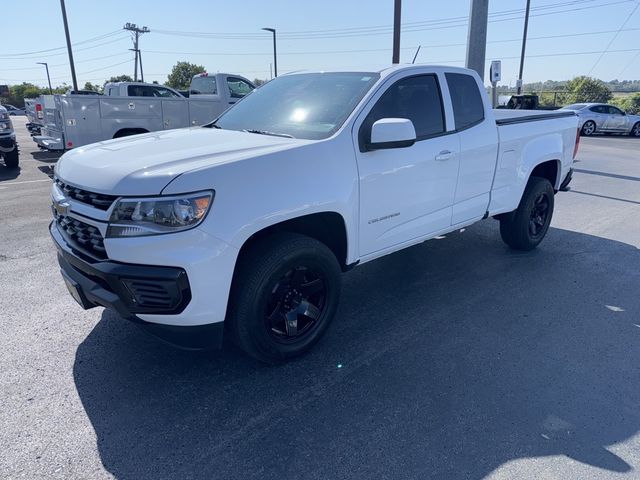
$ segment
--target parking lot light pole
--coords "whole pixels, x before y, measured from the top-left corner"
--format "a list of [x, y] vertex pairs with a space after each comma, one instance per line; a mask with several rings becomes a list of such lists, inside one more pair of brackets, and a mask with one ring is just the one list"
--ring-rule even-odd
[[272, 32], [273, 36], [273, 41], [274, 69], [274, 77], [277, 77], [277, 63], [276, 42], [276, 29], [272, 28], [269, 28], [266, 27], [261, 29], [263, 30], [271, 32]]
[[38, 64], [44, 65], [46, 69], [47, 76], [49, 89], [50, 94], [52, 94], [52, 89], [49, 72], [48, 66], [47, 62], [35, 62]]
[[525, 56], [526, 44], [528, 28], [528, 24], [530, 8], [530, 0], [527, 0], [526, 7], [522, 45], [520, 63], [518, 80], [517, 81], [517, 93], [519, 96], [522, 92], [523, 72]]
[[60, 0], [64, 26], [67, 46], [69, 60], [72, 78], [73, 87], [76, 92], [78, 87], [73, 57], [71, 44], [69, 31], [67, 18], [65, 5], [64, 0]]

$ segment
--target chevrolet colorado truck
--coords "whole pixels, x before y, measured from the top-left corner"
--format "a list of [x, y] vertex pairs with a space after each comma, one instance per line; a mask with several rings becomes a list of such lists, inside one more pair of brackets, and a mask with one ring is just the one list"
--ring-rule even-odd
[[13, 126], [10, 116], [6, 109], [0, 104], [0, 158], [3, 158], [6, 168], [17, 168], [19, 164], [19, 151]]
[[381, 70], [301, 72], [281, 76], [251, 93], [208, 125], [101, 142], [65, 153], [56, 165], [52, 195], [54, 218], [50, 227], [63, 277], [70, 293], [84, 309], [105, 306], [171, 343], [192, 348], [219, 347], [224, 333], [247, 353], [262, 361], [277, 362], [303, 354], [323, 336], [337, 309], [342, 271], [489, 217], [498, 218], [502, 239], [514, 249], [534, 249], [547, 234], [554, 207], [554, 195], [569, 183], [579, 140], [576, 117], [573, 112], [492, 111], [479, 75], [463, 68], [410, 65], [395, 66]]

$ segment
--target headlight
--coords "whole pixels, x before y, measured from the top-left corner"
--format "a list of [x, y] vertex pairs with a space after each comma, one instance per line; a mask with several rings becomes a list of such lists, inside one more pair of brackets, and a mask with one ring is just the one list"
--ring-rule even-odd
[[214, 192], [209, 191], [183, 195], [152, 198], [126, 199], [118, 200], [111, 215], [107, 232], [107, 237], [130, 237], [152, 235], [177, 232], [192, 228], [199, 224], [205, 217], [213, 201]]
[[0, 113], [0, 120], [9, 120], [9, 114], [7, 113]]

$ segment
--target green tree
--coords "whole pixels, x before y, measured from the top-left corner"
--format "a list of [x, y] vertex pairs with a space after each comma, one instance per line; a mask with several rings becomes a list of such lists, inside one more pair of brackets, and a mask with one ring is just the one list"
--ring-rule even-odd
[[175, 89], [188, 89], [194, 75], [205, 71], [205, 67], [187, 62], [179, 61], [173, 68], [167, 79], [166, 85]]
[[611, 102], [619, 107], [625, 111], [629, 114], [637, 115], [640, 114], [640, 93], [635, 93], [630, 95], [614, 97]]
[[608, 102], [613, 96], [610, 89], [600, 80], [585, 76], [579, 76], [567, 82], [566, 88], [571, 95], [573, 102], [578, 103], [595, 102], [604, 103]]
[[93, 91], [96, 92], [100, 92], [102, 91], [102, 87], [101, 86], [97, 84], [93, 84], [90, 82], [86, 82], [83, 88], [85, 90]]
[[127, 82], [133, 82], [133, 78], [131, 76], [124, 74], [126, 75], [113, 76], [109, 79], [104, 82], [106, 85], [106, 83]]
[[258, 87], [267, 83], [267, 80], [260, 79], [258, 78], [254, 78], [253, 83], [256, 87]]

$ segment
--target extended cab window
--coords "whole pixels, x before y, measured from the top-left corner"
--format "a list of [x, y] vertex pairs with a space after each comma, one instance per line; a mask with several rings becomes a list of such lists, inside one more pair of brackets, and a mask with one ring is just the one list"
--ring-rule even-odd
[[446, 73], [445, 76], [449, 87], [454, 115], [456, 130], [461, 130], [472, 126], [479, 123], [484, 120], [484, 104], [475, 78], [469, 75], [454, 73]]
[[362, 135], [361, 139], [366, 143], [370, 142], [371, 126], [378, 120], [385, 118], [402, 118], [411, 120], [415, 128], [417, 140], [419, 140], [443, 133], [445, 129], [441, 95], [435, 75], [420, 75], [406, 78], [394, 83], [379, 99], [363, 123], [360, 131]]
[[227, 82], [229, 89], [231, 98], [241, 98], [245, 96], [252, 91], [254, 87], [243, 79], [235, 77], [228, 77]]
[[624, 115], [624, 113], [619, 109], [616, 107], [610, 106], [608, 107], [609, 111], [609, 114], [616, 115]]
[[190, 94], [217, 94], [217, 88], [216, 81], [215, 77], [211, 76], [200, 76], [193, 78], [191, 83], [190, 90]]

